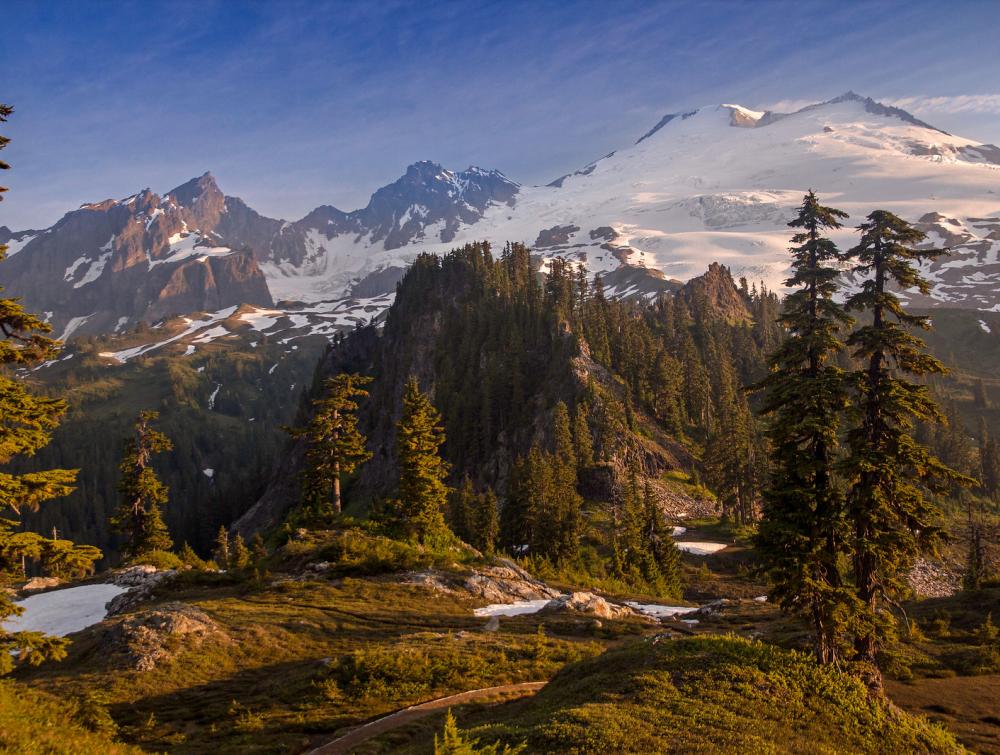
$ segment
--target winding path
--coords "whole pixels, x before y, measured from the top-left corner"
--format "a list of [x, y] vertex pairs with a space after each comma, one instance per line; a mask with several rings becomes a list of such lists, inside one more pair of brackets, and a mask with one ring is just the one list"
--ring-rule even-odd
[[346, 755], [351, 748], [371, 738], [431, 715], [445, 708], [509, 692], [535, 692], [546, 685], [547, 681], [537, 681], [502, 685], [468, 691], [418, 704], [392, 713], [355, 728], [346, 734], [309, 752], [308, 755]]

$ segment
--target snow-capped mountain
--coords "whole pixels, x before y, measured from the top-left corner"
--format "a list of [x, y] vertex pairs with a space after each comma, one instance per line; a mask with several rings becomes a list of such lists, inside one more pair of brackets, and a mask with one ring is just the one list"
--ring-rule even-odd
[[[14, 232], [0, 227], [0, 242], [10, 245], [9, 260], [0, 265], [0, 284], [52, 319], [57, 335], [110, 332], [170, 315], [220, 311], [243, 304], [268, 315], [250, 315], [248, 322], [293, 322], [305, 332], [323, 332], [370, 319], [387, 306], [406, 265], [421, 251], [441, 253], [469, 240], [522, 241], [531, 245], [543, 266], [556, 255], [584, 264], [592, 274], [601, 273], [612, 296], [650, 296], [704, 272], [712, 261], [727, 265], [734, 274], [779, 288], [787, 269], [788, 222], [806, 189], [815, 188], [824, 202], [848, 211], [853, 226], [875, 207], [891, 210], [928, 231], [930, 243], [953, 250], [926, 268], [934, 284], [930, 297], [907, 293], [912, 304], [1000, 310], [1000, 149], [941, 131], [905, 112], [850, 93], [791, 113], [758, 112], [731, 103], [665, 116], [635, 142], [545, 186], [521, 186], [498, 172], [474, 167], [455, 173], [429, 161], [412, 164], [399, 180], [376, 191], [365, 208], [348, 212], [324, 204], [294, 223], [262, 216], [237, 198], [224, 196], [209, 173], [159, 196], [147, 190], [125, 199], [82, 206], [47, 230]], [[836, 235], [843, 249], [852, 245], [857, 234], [849, 226]]]
[[[945, 133], [903, 111], [848, 92], [843, 96], [790, 113], [758, 112], [731, 103], [665, 116], [633, 144], [544, 186], [518, 186], [496, 174], [493, 193], [482, 191], [473, 216], [454, 213], [449, 224], [423, 215], [424, 205], [394, 184], [393, 229], [354, 233], [341, 231], [335, 218], [307, 233], [307, 258], [262, 263], [275, 298], [315, 298], [343, 296], [364, 278], [366, 294], [390, 284], [418, 251], [442, 253], [462, 242], [485, 239], [499, 245], [509, 240], [528, 242], [543, 262], [558, 255], [584, 264], [592, 274], [602, 273], [612, 295], [650, 295], [702, 273], [713, 260], [729, 266], [734, 274], [780, 289], [787, 270], [788, 223], [807, 189], [814, 188], [825, 202], [851, 213], [848, 226], [836, 235], [843, 249], [855, 244], [855, 226], [874, 208], [890, 209], [928, 232], [930, 243], [954, 250], [927, 267], [935, 286], [930, 297], [907, 293], [914, 305], [999, 309], [1000, 301], [1000, 148]], [[447, 184], [447, 172], [425, 163], [427, 176]]]

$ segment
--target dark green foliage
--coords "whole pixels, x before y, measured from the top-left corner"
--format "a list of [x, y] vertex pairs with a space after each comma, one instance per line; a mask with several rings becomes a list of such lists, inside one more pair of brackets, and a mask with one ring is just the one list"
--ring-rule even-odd
[[371, 378], [355, 374], [339, 374], [325, 381], [323, 396], [313, 402], [313, 413], [307, 427], [288, 431], [295, 437], [304, 439], [307, 445], [302, 483], [302, 495], [305, 506], [315, 514], [322, 514], [328, 509], [335, 514], [341, 513], [341, 479], [343, 475], [352, 474], [358, 466], [371, 458], [371, 454], [365, 447], [366, 439], [357, 429], [357, 400], [369, 395], [363, 387], [371, 382]]
[[499, 535], [499, 508], [497, 499], [491, 488], [482, 493], [475, 490], [469, 477], [465, 477], [461, 485], [456, 489], [451, 491], [449, 524], [452, 531], [461, 539], [484, 553], [494, 553]]
[[847, 377], [834, 360], [843, 347], [840, 332], [852, 320], [834, 299], [839, 262], [845, 257], [823, 232], [840, 227], [844, 212], [820, 205], [815, 193], [808, 192], [791, 227], [801, 229], [792, 237], [792, 275], [785, 283], [794, 290], [787, 297], [780, 319], [789, 334], [771, 357], [771, 373], [755, 387], [766, 392], [762, 413], [771, 417], [768, 435], [772, 449], [772, 475], [764, 497], [764, 513], [756, 541], [774, 584], [771, 595], [784, 609], [800, 612], [812, 622], [817, 658], [828, 664], [837, 661], [845, 617], [842, 605], [850, 597], [844, 591], [843, 563], [845, 514], [842, 487], [834, 475], [841, 415], [848, 403]]
[[427, 395], [420, 391], [416, 378], [411, 376], [404, 387], [402, 416], [397, 427], [396, 439], [399, 468], [398, 509], [402, 526], [407, 535], [423, 542], [430, 542], [449, 534], [443, 515], [446, 506], [449, 490], [445, 482], [448, 472], [448, 465], [440, 455], [440, 448], [445, 440], [440, 415]]
[[123, 553], [130, 559], [134, 560], [151, 551], [168, 551], [173, 544], [166, 526], [162, 519], [161, 508], [168, 500], [168, 490], [151, 466], [152, 456], [172, 449], [172, 443], [164, 434], [152, 428], [151, 423], [158, 418], [158, 413], [153, 411], [142, 411], [135, 422], [133, 437], [127, 439], [125, 453], [120, 466], [121, 478], [119, 482], [120, 505], [112, 521], [115, 528], [127, 538]]
[[861, 226], [861, 241], [850, 253], [855, 261], [854, 274], [866, 277], [859, 291], [848, 299], [847, 308], [870, 313], [871, 322], [853, 331], [847, 342], [862, 368], [852, 376], [856, 397], [851, 415], [853, 425], [848, 435], [849, 455], [842, 466], [851, 486], [847, 498], [847, 516], [853, 536], [852, 554], [858, 616], [855, 643], [856, 658], [872, 665], [887, 630], [884, 607], [906, 590], [905, 576], [917, 555], [935, 547], [939, 534], [939, 512], [923, 490], [944, 492], [955, 484], [972, 482], [950, 469], [911, 436], [915, 421], [938, 422], [944, 419], [925, 385], [903, 378], [945, 373], [943, 363], [924, 352], [924, 344], [908, 328], [929, 328], [928, 318], [906, 313], [890, 286], [929, 292], [929, 283], [920, 275], [918, 263], [941, 255], [943, 250], [915, 248], [926, 236], [890, 212], [875, 210]]

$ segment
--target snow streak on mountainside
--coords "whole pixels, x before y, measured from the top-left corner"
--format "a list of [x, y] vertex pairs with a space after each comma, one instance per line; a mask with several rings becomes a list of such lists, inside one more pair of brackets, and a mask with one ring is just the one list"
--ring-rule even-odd
[[845, 250], [856, 241], [854, 227], [874, 208], [890, 209], [928, 232], [930, 242], [953, 251], [925, 268], [934, 286], [929, 297], [908, 292], [912, 305], [955, 306], [1000, 311], [1000, 149], [942, 132], [902, 111], [850, 93], [790, 114], [758, 112], [731, 103], [666, 116], [634, 143], [546, 186], [520, 186], [499, 172], [472, 167], [457, 173], [430, 162], [414, 163], [399, 180], [376, 191], [366, 207], [349, 213], [324, 204], [294, 223], [261, 216], [238, 198], [224, 196], [208, 173], [159, 197], [147, 190], [126, 199], [85, 205], [46, 230], [11, 231], [0, 226], [0, 243], [10, 244], [9, 260], [0, 265], [0, 284], [52, 319], [57, 335], [120, 332], [137, 323], [249, 304], [284, 313], [286, 325], [309, 320], [316, 332], [373, 318], [389, 302], [406, 266], [422, 251], [441, 253], [470, 240], [521, 241], [531, 245], [543, 268], [556, 256], [583, 263], [592, 274], [601, 273], [611, 296], [651, 297], [703, 272], [713, 260], [731, 267], [732, 273], [779, 289], [787, 271], [788, 222], [806, 189], [815, 188], [824, 202], [850, 212], [850, 225], [835, 236]]

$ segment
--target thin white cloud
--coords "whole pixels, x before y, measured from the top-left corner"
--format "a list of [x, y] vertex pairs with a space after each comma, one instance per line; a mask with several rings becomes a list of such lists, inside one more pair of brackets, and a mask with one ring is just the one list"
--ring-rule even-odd
[[885, 103], [917, 113], [943, 113], [956, 114], [965, 113], [988, 114], [1000, 114], [1000, 93], [986, 94], [946, 96], [929, 96], [923, 95], [884, 100]]

